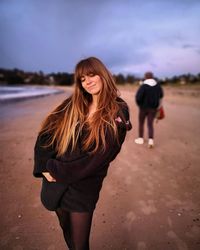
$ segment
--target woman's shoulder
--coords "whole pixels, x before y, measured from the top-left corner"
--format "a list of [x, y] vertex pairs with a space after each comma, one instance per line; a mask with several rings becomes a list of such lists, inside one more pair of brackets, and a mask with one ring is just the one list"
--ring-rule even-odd
[[117, 96], [116, 101], [118, 104], [124, 106], [122, 105], [126, 105], [128, 104], [124, 101], [125, 100], [120, 97], [118, 97]]
[[[122, 98], [118, 97], [117, 98], [116, 100], [119, 106], [119, 110], [117, 119], [119, 120], [122, 119], [122, 120], [124, 124], [126, 129], [129, 130], [133, 127], [132, 126], [130, 120], [129, 109], [128, 105]], [[120, 116], [120, 119], [119, 118]]]
[[72, 102], [71, 103], [72, 99], [72, 98], [71, 96], [67, 98], [62, 101], [56, 108], [53, 112], [53, 115], [57, 116], [55, 117], [62, 115], [65, 111], [68, 106], [69, 108], [69, 106]]
[[118, 104], [120, 109], [123, 111], [129, 110], [128, 103], [127, 105], [126, 101], [124, 101], [121, 97], [117, 97], [116, 100], [117, 104]]
[[71, 103], [72, 100], [72, 96], [68, 97], [61, 102], [61, 106], [63, 103], [63, 105], [67, 105]]

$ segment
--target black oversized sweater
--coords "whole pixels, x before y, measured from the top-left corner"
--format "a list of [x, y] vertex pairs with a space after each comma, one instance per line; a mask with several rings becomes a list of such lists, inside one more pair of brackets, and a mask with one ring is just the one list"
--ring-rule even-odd
[[81, 194], [97, 197], [101, 188], [103, 180], [107, 173], [108, 167], [111, 161], [115, 159], [120, 150], [125, 138], [127, 130], [130, 130], [132, 126], [129, 120], [129, 112], [127, 104], [120, 98], [118, 98], [118, 103], [120, 99], [120, 112], [118, 113], [118, 117], [116, 117], [116, 122], [118, 130], [118, 139], [113, 139], [109, 133], [106, 134], [106, 150], [103, 152], [100, 150], [93, 154], [83, 151], [82, 146], [82, 140], [85, 135], [85, 131], [79, 136], [78, 141], [76, 148], [73, 153], [66, 151], [62, 157], [57, 157], [55, 151], [53, 147], [47, 148], [42, 147], [48, 139], [48, 135], [39, 135], [36, 142], [35, 147], [34, 167], [33, 174], [36, 177], [43, 177], [42, 172], [49, 172], [56, 180], [56, 182], [65, 184], [71, 188], [79, 192], [78, 196], [81, 197]]

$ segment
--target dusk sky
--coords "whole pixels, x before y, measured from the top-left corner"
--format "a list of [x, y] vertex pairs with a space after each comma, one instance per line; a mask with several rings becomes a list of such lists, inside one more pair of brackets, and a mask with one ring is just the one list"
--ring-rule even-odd
[[73, 72], [76, 63], [83, 58], [91, 56], [96, 56], [102, 60], [112, 73], [116, 73], [143, 75], [145, 71], [149, 70], [153, 71], [156, 76], [163, 77], [190, 73], [195, 74], [200, 73], [200, 0], [93, 0], [0, 0], [0, 67], [10, 69], [16, 68], [28, 71], [37, 71], [41, 70], [46, 73], [57, 72]]

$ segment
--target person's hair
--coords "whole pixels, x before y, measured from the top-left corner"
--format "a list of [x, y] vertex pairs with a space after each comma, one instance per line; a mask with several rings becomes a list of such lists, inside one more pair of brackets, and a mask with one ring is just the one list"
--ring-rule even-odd
[[146, 72], [144, 76], [145, 79], [153, 79], [154, 77], [153, 73], [149, 71], [150, 72]]
[[[68, 148], [72, 152], [76, 147], [78, 138], [83, 128], [86, 129], [87, 134], [84, 138], [83, 145], [83, 150], [88, 150], [92, 153], [96, 152], [100, 147], [104, 151], [106, 147], [106, 141], [105, 139], [106, 133], [111, 133], [114, 139], [117, 135], [117, 129], [115, 121], [116, 115], [119, 110], [119, 105], [117, 101], [118, 93], [113, 76], [111, 74], [102, 62], [98, 59], [94, 57], [90, 57], [82, 60], [75, 66], [74, 82], [75, 80], [75, 90], [71, 97], [67, 99], [52, 112], [47, 117], [42, 124], [40, 133], [47, 133], [51, 135], [47, 146], [55, 145], [56, 150], [58, 155], [62, 155]], [[99, 75], [102, 82], [102, 87], [98, 96], [97, 110], [88, 120], [87, 116], [89, 111], [89, 106], [92, 101], [92, 96], [82, 88], [81, 77], [84, 75], [92, 74]]]

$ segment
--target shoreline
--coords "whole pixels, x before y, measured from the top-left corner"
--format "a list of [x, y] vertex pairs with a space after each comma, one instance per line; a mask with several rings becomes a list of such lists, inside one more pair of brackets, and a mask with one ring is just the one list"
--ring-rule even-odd
[[17, 86], [0, 86], [0, 103], [16, 102], [28, 99], [36, 98], [54, 94], [59, 94], [64, 92], [64, 90], [58, 87], [50, 86], [33, 86], [35, 85], [27, 86], [19, 85]]

